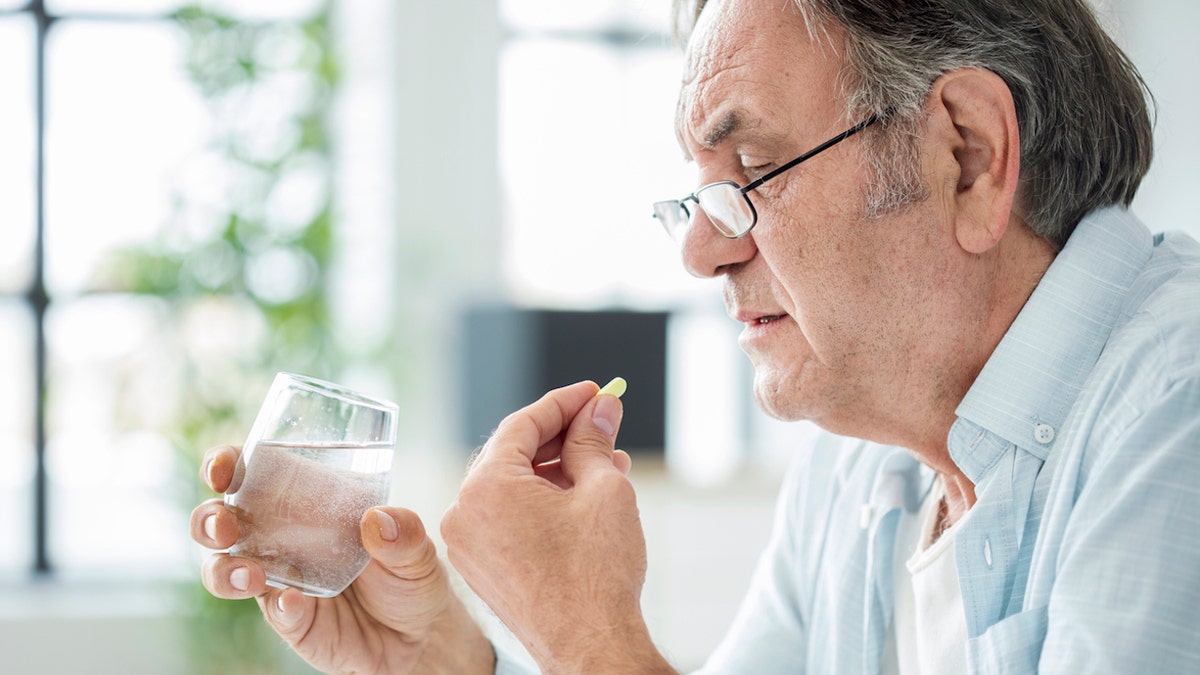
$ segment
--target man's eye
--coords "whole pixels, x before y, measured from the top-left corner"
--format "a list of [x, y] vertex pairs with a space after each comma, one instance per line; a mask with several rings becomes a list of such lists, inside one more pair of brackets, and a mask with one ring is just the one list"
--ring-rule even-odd
[[744, 166], [743, 172], [748, 180], [756, 180], [769, 172], [773, 165], [768, 163], [748, 166]]

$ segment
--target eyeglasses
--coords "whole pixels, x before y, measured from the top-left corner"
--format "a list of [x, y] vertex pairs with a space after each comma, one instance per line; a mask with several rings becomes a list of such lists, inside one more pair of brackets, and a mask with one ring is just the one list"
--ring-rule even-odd
[[747, 194], [773, 178], [852, 136], [878, 121], [880, 117], [876, 115], [856, 125], [744, 186], [739, 186], [736, 182], [727, 180], [711, 183], [680, 199], [655, 202], [653, 206], [655, 218], [661, 222], [671, 238], [679, 242], [693, 220], [693, 210], [688, 207], [687, 202], [693, 202], [704, 212], [716, 230], [726, 238], [739, 238], [747, 234], [757, 223], [757, 213]]

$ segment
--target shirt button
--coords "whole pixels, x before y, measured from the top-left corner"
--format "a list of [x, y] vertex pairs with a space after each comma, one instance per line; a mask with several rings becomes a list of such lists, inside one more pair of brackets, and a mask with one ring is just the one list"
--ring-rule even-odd
[[1034, 430], [1034, 436], [1036, 441], [1042, 444], [1049, 444], [1055, 439], [1055, 431], [1053, 427], [1047, 424], [1038, 424]]
[[871, 523], [873, 515], [873, 505], [869, 504], [863, 504], [860, 510], [860, 520], [859, 524], [861, 529], [865, 530], [868, 529]]

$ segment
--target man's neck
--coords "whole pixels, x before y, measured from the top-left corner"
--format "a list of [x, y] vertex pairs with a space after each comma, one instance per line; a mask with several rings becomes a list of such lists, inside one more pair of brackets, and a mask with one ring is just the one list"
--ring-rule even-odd
[[975, 503], [976, 499], [974, 485], [956, 466], [956, 474], [938, 474], [945, 485], [945, 502], [946, 506], [942, 528], [947, 529], [957, 523]]
[[988, 310], [979, 317], [976, 353], [965, 358], [964, 362], [975, 364], [957, 384], [945, 383], [954, 394], [944, 397], [937, 409], [937, 420], [924, 444], [913, 446], [912, 454], [920, 461], [933, 469], [944, 482], [946, 507], [945, 526], [950, 527], [964, 516], [976, 501], [974, 485], [951, 458], [947, 444], [950, 428], [957, 419], [955, 411], [1024, 306], [1055, 257], [1056, 251], [1047, 241], [1037, 236], [1015, 215], [1007, 236], [997, 245], [987, 278], [979, 287], [987, 289], [986, 298], [980, 300]]

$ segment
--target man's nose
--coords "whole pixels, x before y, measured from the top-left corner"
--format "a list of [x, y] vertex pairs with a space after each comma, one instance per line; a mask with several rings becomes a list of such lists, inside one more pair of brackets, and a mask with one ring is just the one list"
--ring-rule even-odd
[[716, 229], [702, 209], [698, 209], [690, 225], [684, 232], [681, 241], [681, 256], [684, 267], [692, 276], [708, 278], [723, 274], [729, 267], [749, 261], [755, 255], [757, 248], [751, 232], [737, 239], [727, 238]]

